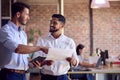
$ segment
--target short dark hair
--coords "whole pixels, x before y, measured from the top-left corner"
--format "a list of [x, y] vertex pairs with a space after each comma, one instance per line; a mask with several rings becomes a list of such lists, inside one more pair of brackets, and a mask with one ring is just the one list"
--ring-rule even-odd
[[77, 56], [79, 53], [79, 49], [83, 49], [85, 46], [83, 44], [79, 44], [76, 48]]
[[66, 20], [64, 16], [60, 14], [54, 14], [53, 13], [52, 18], [54, 17], [59, 19], [58, 20], [64, 24], [65, 24]]
[[12, 4], [11, 7], [12, 17], [14, 17], [17, 12], [21, 12], [25, 9], [23, 8], [26, 8], [30, 9], [30, 6], [29, 5], [22, 2], [16, 2]]

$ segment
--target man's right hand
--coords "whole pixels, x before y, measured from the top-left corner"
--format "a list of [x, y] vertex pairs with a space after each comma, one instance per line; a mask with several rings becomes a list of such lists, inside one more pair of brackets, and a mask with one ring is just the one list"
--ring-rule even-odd
[[48, 52], [49, 48], [47, 47], [40, 46], [40, 50], [47, 54], [48, 54]]

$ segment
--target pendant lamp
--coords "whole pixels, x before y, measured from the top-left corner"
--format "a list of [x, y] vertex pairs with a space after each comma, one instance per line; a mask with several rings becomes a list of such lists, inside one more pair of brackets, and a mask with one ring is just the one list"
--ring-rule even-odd
[[91, 4], [91, 8], [106, 8], [110, 7], [109, 1], [107, 0], [92, 0]]

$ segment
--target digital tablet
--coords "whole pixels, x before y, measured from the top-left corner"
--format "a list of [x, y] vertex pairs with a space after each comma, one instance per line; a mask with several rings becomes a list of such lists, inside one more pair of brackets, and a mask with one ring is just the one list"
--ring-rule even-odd
[[39, 57], [37, 57], [30, 61], [30, 62], [34, 62], [37, 61], [41, 62], [47, 58], [45, 57], [37, 56]]

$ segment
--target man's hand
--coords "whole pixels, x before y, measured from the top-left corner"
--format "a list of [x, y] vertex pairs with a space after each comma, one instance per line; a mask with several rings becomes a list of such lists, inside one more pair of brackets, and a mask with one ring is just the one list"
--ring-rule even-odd
[[32, 62], [34, 66], [35, 67], [39, 68], [39, 70], [42, 64], [42, 62], [36, 61], [34, 62]]
[[65, 59], [71, 63], [71, 64], [75, 66], [77, 63], [76, 59], [75, 59], [72, 57], [68, 57]]
[[40, 50], [47, 54], [48, 54], [48, 52], [49, 48], [47, 47], [40, 46]]
[[37, 61], [32, 62], [34, 68], [35, 67], [39, 68], [44, 65], [48, 65], [49, 66], [53, 64], [53, 61], [51, 60], [45, 60], [41, 62]]
[[30, 68], [32, 68], [36, 67], [40, 69], [41, 63], [42, 62], [36, 61], [32, 62], [28, 62], [30, 63], [28, 64]]
[[54, 61], [52, 60], [44, 60], [41, 65], [41, 66], [46, 65], [50, 66], [51, 65], [52, 65]]

